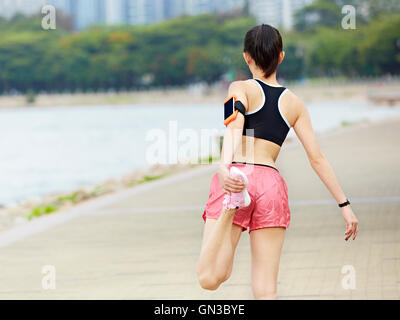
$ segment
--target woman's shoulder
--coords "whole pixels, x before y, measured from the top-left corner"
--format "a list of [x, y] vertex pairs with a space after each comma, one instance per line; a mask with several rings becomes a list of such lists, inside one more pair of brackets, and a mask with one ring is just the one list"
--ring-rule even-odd
[[300, 115], [307, 111], [307, 109], [305, 104], [303, 100], [299, 97], [291, 90], [287, 88], [286, 87], [285, 93], [281, 100], [280, 104], [283, 109], [285, 114], [286, 114], [286, 117], [291, 124], [291, 126], [294, 126], [295, 122], [296, 122]]
[[231, 82], [229, 86], [229, 91], [231, 92], [236, 91], [240, 91], [247, 94], [251, 94], [255, 92], [258, 92], [259, 89], [256, 82], [255, 83], [254, 79], [249, 79], [245, 80], [239, 80]]
[[285, 88], [286, 90], [285, 94], [283, 98], [285, 102], [293, 107], [300, 108], [305, 107], [305, 104], [302, 99], [295, 94], [291, 89], [287, 88]]
[[230, 89], [246, 89], [248, 85], [249, 80], [236, 80], [238, 81], [234, 81], [230, 83], [229, 88]]

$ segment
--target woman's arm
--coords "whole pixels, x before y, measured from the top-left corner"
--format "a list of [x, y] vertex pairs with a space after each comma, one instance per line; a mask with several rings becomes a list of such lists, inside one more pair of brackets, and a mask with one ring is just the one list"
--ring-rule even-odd
[[[347, 199], [340, 185], [330, 164], [322, 152], [318, 144], [316, 137], [312, 128], [311, 122], [307, 108], [303, 102], [296, 98], [296, 109], [298, 112], [298, 116], [293, 127], [296, 133], [306, 151], [308, 157], [311, 165], [314, 170], [338, 203], [344, 203]], [[358, 221], [350, 206], [342, 207], [342, 213], [347, 225], [345, 236], [345, 240], [348, 240], [353, 234], [353, 241], [358, 233]]]
[[[229, 167], [238, 148], [241, 148], [242, 139], [244, 122], [244, 116], [240, 113], [238, 113], [237, 118], [228, 125], [225, 131], [224, 136], [220, 163], [218, 171], [218, 174], [222, 189], [227, 193], [230, 192], [241, 192], [245, 186], [241, 180], [232, 178], [229, 175]], [[240, 81], [232, 82], [229, 88], [228, 97], [235, 95], [238, 100], [240, 100], [247, 109], [248, 105], [247, 98], [243, 82]]]

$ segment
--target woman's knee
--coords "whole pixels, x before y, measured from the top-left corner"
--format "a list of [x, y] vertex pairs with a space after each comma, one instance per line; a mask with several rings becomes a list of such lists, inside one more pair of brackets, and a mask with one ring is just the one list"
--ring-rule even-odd
[[218, 288], [222, 282], [221, 280], [214, 276], [202, 274], [199, 274], [198, 276], [198, 280], [200, 285], [203, 289], [210, 290], [214, 290], [218, 289]]
[[213, 272], [214, 273], [208, 272], [199, 272], [198, 270], [197, 274], [199, 283], [202, 288], [208, 290], [215, 290], [224, 282], [229, 279], [230, 273], [226, 273], [220, 274]]

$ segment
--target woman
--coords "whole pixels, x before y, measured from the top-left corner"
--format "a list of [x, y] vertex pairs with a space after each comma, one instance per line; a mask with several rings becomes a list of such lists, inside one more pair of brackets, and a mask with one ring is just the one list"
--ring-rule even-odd
[[[277, 299], [277, 282], [280, 257], [286, 229], [289, 225], [290, 217], [286, 184], [276, 168], [275, 162], [289, 130], [293, 128], [305, 149], [312, 167], [340, 206], [347, 227], [344, 239], [356, 238], [358, 230], [358, 222], [336, 178], [332, 168], [320, 149], [312, 128], [309, 115], [305, 105], [295, 94], [280, 85], [276, 79], [277, 66], [283, 61], [285, 54], [282, 48], [282, 40], [278, 30], [268, 25], [263, 24], [250, 29], [245, 36], [243, 56], [253, 76], [253, 79], [233, 82], [229, 88], [229, 97], [234, 95], [244, 106], [245, 112], [238, 114], [235, 120], [229, 124], [225, 133], [222, 154], [219, 169], [211, 181], [210, 194], [203, 216], [205, 223], [201, 252], [197, 267], [197, 272], [200, 284], [204, 289], [215, 290], [220, 284], [228, 279], [231, 273], [235, 250], [242, 232], [249, 228], [251, 245], [252, 263], [252, 291], [255, 299]], [[222, 204], [229, 203], [229, 197], [243, 192], [246, 187], [251, 199], [250, 206], [228, 207]], [[230, 173], [230, 167], [237, 167], [248, 178], [248, 186], [240, 176], [233, 177]]]

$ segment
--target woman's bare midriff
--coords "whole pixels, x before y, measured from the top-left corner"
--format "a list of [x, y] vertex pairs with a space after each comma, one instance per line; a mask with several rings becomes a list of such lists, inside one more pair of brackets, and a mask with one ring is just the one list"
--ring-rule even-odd
[[258, 164], [263, 164], [271, 166], [276, 167], [275, 162], [279, 154], [280, 150], [280, 146], [272, 142], [262, 139], [244, 136], [242, 138], [242, 150], [239, 149], [234, 155], [233, 160], [235, 162], [242, 162]]

